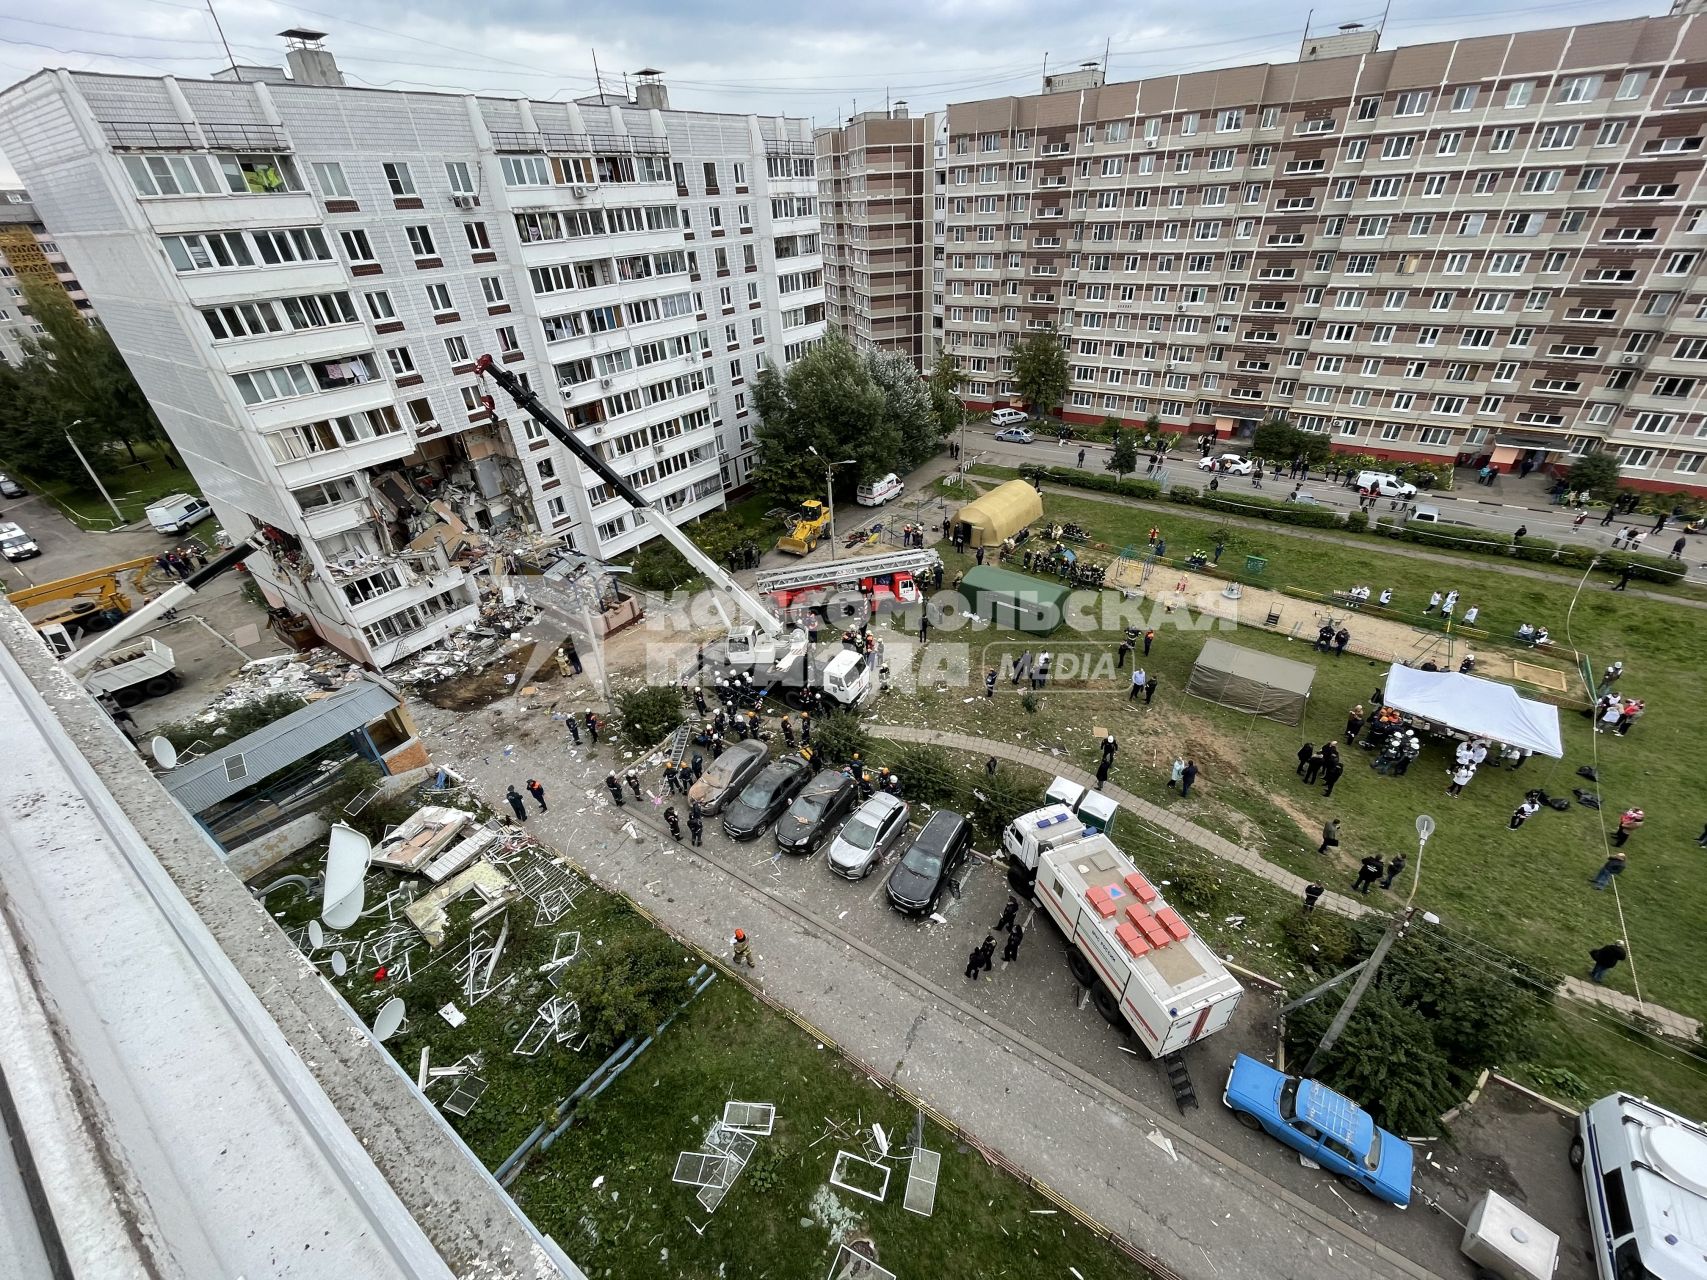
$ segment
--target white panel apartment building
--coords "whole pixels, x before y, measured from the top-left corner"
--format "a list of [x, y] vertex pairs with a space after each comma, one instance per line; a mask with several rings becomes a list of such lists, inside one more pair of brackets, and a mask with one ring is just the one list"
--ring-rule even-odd
[[[477, 616], [477, 589], [436, 540], [447, 520], [473, 528], [532, 527], [595, 555], [618, 556], [646, 539], [643, 523], [493, 387], [496, 413], [483, 406], [473, 362], [487, 351], [537, 388], [555, 388], [566, 418], [649, 498], [682, 520], [722, 507], [724, 483], [717, 419], [738, 432], [729, 360], [714, 311], [711, 228], [694, 212], [684, 221], [663, 113], [599, 101], [564, 103], [346, 88], [329, 56], [306, 33], [289, 54], [292, 73], [243, 67], [241, 82], [43, 72], [0, 94], [0, 146], [20, 171], [167, 429], [230, 533], [268, 528], [272, 554], [248, 562], [271, 603], [307, 617], [330, 644], [381, 667], [431, 644]], [[783, 347], [780, 316], [760, 348], [744, 314], [738, 353], [747, 379], [759, 352]], [[736, 158], [749, 164], [766, 131], [733, 117], [749, 136]], [[805, 122], [764, 122], [774, 134], [810, 142]], [[770, 211], [766, 171], [751, 172], [753, 204]], [[772, 269], [773, 244], [756, 252], [756, 275]]]
[[81, 285], [57, 243], [45, 231], [26, 191], [12, 189], [0, 191], [0, 280], [4, 286], [4, 297], [0, 299], [0, 360], [16, 362], [24, 358], [23, 340], [43, 335], [44, 330], [25, 302], [21, 277], [31, 275], [44, 282], [59, 286], [85, 319], [94, 320], [94, 312]]

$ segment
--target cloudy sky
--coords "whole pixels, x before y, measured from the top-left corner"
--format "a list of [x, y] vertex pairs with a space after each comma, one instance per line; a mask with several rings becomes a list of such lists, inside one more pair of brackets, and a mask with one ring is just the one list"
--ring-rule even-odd
[[[803, 115], [824, 126], [893, 97], [922, 112], [953, 101], [1035, 91], [1046, 58], [1055, 70], [1108, 54], [1111, 79], [1294, 57], [1308, 18], [1318, 33], [1346, 21], [1379, 22], [1382, 0], [1339, 0], [1338, 6], [1307, 0], [1220, 0], [1195, 6], [1140, 0], [851, 0], [829, 5], [772, 0], [714, 6], [662, 0], [574, 6], [537, 0], [366, 0], [349, 5], [349, 15], [267, 0], [213, 0], [225, 38], [239, 63], [277, 64], [282, 58], [279, 31], [291, 26], [323, 30], [350, 83], [381, 87], [464, 89], [547, 98], [585, 94], [595, 87], [595, 62], [608, 87], [620, 87], [623, 73], [651, 65], [665, 71], [674, 106]], [[45, 66], [145, 74], [206, 75], [228, 61], [206, 4], [183, 0], [58, 0], [52, 6], [0, 0], [0, 7], [31, 14], [0, 17], [0, 75], [8, 84]], [[1561, 0], [1393, 0], [1383, 46], [1665, 12], [1668, 0]]]

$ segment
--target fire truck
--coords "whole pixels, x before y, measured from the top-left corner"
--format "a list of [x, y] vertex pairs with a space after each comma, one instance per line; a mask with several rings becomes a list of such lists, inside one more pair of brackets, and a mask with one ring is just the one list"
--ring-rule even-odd
[[863, 616], [867, 599], [878, 609], [900, 609], [919, 604], [924, 598], [919, 578], [940, 564], [938, 553], [928, 549], [911, 549], [841, 560], [835, 560], [758, 572], [755, 587], [768, 596], [786, 619], [801, 616], [808, 608], [819, 608], [830, 622]]
[[1167, 1057], [1227, 1026], [1244, 990], [1211, 950], [1115, 843], [1064, 804], [1052, 804], [1019, 816], [1003, 833], [1002, 845], [1009, 858], [1009, 880], [1016, 891], [1032, 900], [1055, 922], [1068, 942], [1068, 966], [1109, 1023], [1127, 1026], [1153, 1057]]

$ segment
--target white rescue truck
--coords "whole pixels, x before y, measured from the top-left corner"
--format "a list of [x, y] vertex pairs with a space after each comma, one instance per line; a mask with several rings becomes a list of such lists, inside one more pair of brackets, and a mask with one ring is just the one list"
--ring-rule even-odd
[[1017, 817], [1002, 834], [1012, 886], [1048, 913], [1067, 940], [1069, 967], [1108, 1022], [1127, 1025], [1153, 1057], [1175, 1053], [1228, 1025], [1244, 990], [1211, 950], [1113, 841], [1093, 828], [1064, 804], [1052, 804]]

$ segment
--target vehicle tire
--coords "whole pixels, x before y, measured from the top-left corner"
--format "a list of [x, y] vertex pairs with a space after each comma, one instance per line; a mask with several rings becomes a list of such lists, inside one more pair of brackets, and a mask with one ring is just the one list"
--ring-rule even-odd
[[1099, 982], [1092, 990], [1092, 999], [1099, 1013], [1112, 1025], [1125, 1028], [1125, 1021], [1121, 1014], [1119, 998], [1103, 984]]
[[1235, 1111], [1234, 1114], [1239, 1123], [1254, 1131], [1262, 1131], [1263, 1127], [1259, 1118], [1247, 1111]]
[[1579, 1134], [1573, 1136], [1568, 1153], [1569, 1164], [1574, 1171], [1580, 1172], [1583, 1166], [1585, 1155], [1584, 1139]]
[[1352, 1176], [1344, 1174], [1334, 1174], [1338, 1181], [1348, 1189], [1366, 1195], [1373, 1195], [1365, 1185]]
[[119, 706], [127, 708], [139, 704], [144, 696], [138, 686], [130, 686], [115, 691], [113, 695]]
[[144, 697], [158, 697], [170, 692], [173, 688], [173, 683], [170, 676], [164, 675], [150, 679], [143, 687]]
[[1067, 963], [1072, 976], [1082, 986], [1090, 988], [1094, 991], [1100, 988], [1100, 982], [1091, 965], [1076, 948], [1069, 946], [1067, 953]]

